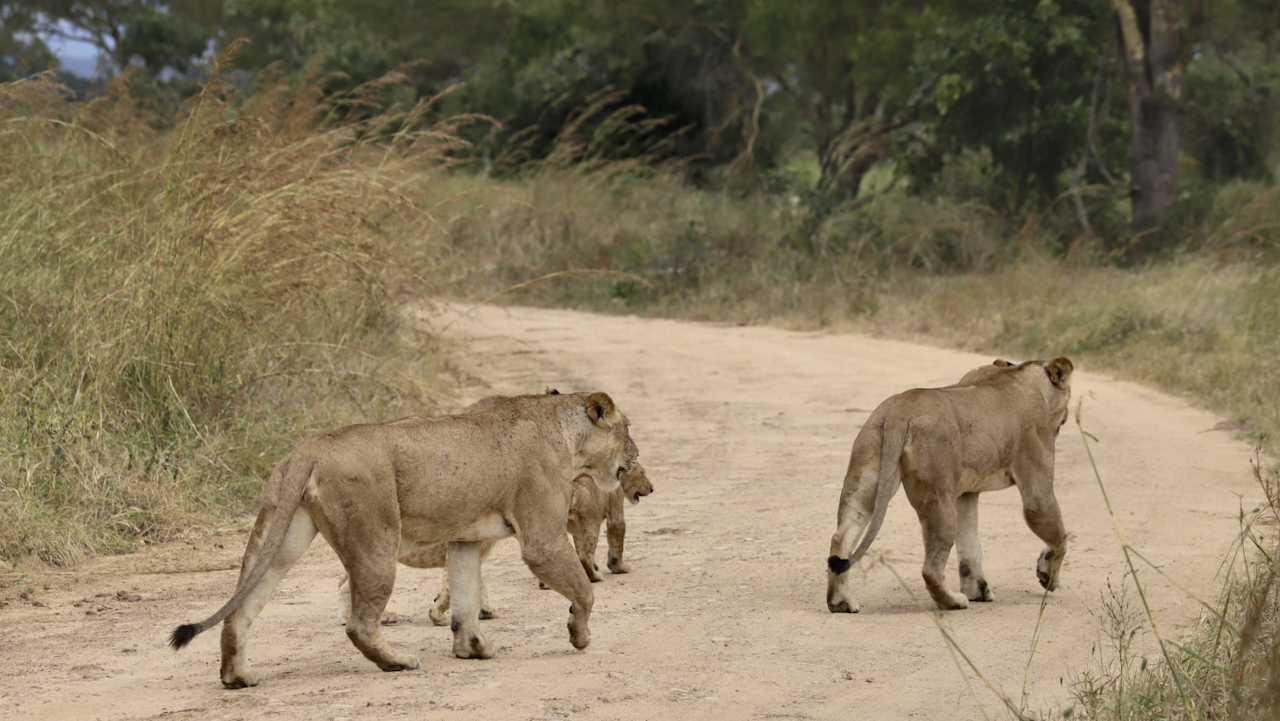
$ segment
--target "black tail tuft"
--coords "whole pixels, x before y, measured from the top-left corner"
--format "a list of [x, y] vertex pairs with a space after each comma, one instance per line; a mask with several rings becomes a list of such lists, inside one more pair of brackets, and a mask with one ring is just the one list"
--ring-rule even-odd
[[852, 564], [849, 560], [843, 559], [838, 556], [833, 555], [828, 558], [828, 563], [829, 569], [837, 575], [845, 573], [849, 569]]
[[177, 627], [170, 637], [169, 644], [175, 651], [184, 648], [200, 631], [198, 624], [185, 624]]

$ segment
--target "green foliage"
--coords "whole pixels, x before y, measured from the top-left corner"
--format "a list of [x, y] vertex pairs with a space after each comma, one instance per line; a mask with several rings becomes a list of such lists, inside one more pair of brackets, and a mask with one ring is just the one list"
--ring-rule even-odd
[[[467, 77], [467, 82], [446, 107], [458, 111], [486, 113], [504, 123], [494, 142], [483, 147], [490, 156], [506, 156], [496, 169], [506, 173], [505, 165], [548, 157], [564, 129], [574, 126], [589, 134], [608, 126], [610, 115], [587, 111], [601, 98], [609, 96], [614, 107], [631, 109], [630, 118], [647, 123], [646, 137], [665, 140], [668, 151], [703, 165], [730, 161], [741, 147], [742, 95], [747, 92], [747, 80], [735, 66], [728, 40], [694, 23], [667, 22], [626, 6], [600, 5], [583, 0], [547, 0], [518, 5], [499, 51]], [[652, 152], [648, 146], [621, 145], [605, 152], [611, 157], [631, 157]]]
[[172, 13], [147, 8], [133, 16], [125, 23], [123, 32], [112, 52], [116, 64], [123, 67], [138, 59], [153, 77], [168, 69], [183, 76], [193, 69], [195, 63], [207, 50], [210, 37], [206, 30]]
[[56, 68], [58, 64], [56, 58], [43, 40], [27, 32], [35, 23], [33, 9], [16, 4], [0, 4], [0, 82], [7, 82], [39, 72]]
[[1090, 111], [1090, 97], [1101, 60], [1099, 50], [1112, 29], [1108, 4], [1097, 0], [995, 0], [985, 4], [984, 12], [970, 16], [936, 15], [918, 44], [914, 65], [916, 94], [910, 107], [925, 122], [913, 145], [902, 154], [915, 181], [923, 187], [935, 181], [948, 159], [966, 151], [981, 150], [991, 162], [985, 171], [983, 200], [1004, 212], [1019, 213], [1030, 201], [1041, 207], [1054, 201], [1062, 191], [1064, 171], [1083, 154]]
[[1185, 81], [1186, 101], [1184, 105], [1183, 140], [1186, 153], [1197, 161], [1197, 177], [1217, 183], [1233, 179], [1268, 180], [1272, 178], [1276, 136], [1280, 127], [1276, 119], [1280, 112], [1280, 59], [1276, 53], [1277, 49], [1255, 40], [1242, 39], [1234, 48], [1206, 47], [1196, 62], [1189, 65]]
[[407, 3], [384, 0], [224, 0], [221, 26], [223, 44], [244, 36], [252, 43], [236, 56], [238, 66], [255, 71], [272, 64], [285, 73], [300, 73], [320, 56], [324, 70], [333, 73], [323, 84], [330, 89], [349, 89], [374, 80], [395, 69], [411, 63], [412, 80], [419, 95], [433, 95], [458, 80], [464, 69], [476, 65], [502, 36], [510, 13], [506, 5], [478, 0], [445, 0], [427, 3]]

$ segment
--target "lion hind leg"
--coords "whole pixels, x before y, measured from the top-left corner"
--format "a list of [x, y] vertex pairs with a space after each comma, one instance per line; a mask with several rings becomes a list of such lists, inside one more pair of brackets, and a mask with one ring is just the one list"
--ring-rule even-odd
[[394, 586], [395, 562], [392, 558], [363, 558], [358, 569], [349, 568], [351, 587], [350, 585], [351, 612], [346, 625], [346, 635], [362, 654], [384, 671], [395, 671], [415, 669], [419, 667], [418, 659], [412, 655], [395, 653], [384, 636], [381, 623], [386, 606]]
[[943, 610], [958, 610], [968, 608], [969, 600], [965, 595], [953, 592], [946, 586], [945, 571], [948, 558], [956, 537], [957, 513], [954, 505], [946, 503], [930, 503], [919, 507], [918, 514], [924, 539], [925, 553], [922, 574], [927, 589], [938, 607]]
[[982, 566], [982, 554], [977, 530], [978, 518], [978, 493], [965, 493], [956, 500], [957, 516], [957, 529], [956, 546], [958, 554], [961, 593], [971, 601], [984, 602], [995, 601], [995, 596], [986, 579]]
[[[350, 581], [348, 575], [344, 573], [340, 582], [338, 597], [337, 621], [339, 625], [345, 626], [350, 616], [351, 608]], [[384, 609], [382, 614], [381, 625], [394, 625], [401, 620], [398, 614]]]
[[855, 547], [873, 513], [876, 497], [879, 462], [865, 464], [859, 468], [851, 467], [846, 477], [839, 505], [837, 531], [832, 537], [828, 562], [828, 580], [827, 603], [830, 613], [857, 613], [860, 607], [853, 597], [848, 572]]
[[[241, 605], [224, 620], [221, 641], [221, 676], [223, 684], [228, 688], [240, 688], [256, 686], [259, 680], [258, 674], [250, 666], [247, 659], [246, 648], [250, 628], [255, 618], [265, 606], [275, 588], [290, 568], [306, 550], [317, 533], [317, 528], [309, 512], [303, 507], [295, 511], [280, 548], [274, 557], [258, 585], [246, 596]], [[252, 566], [246, 553], [246, 568]]]
[[[346, 625], [346, 635], [363, 655], [384, 671], [399, 671], [419, 668], [419, 661], [415, 656], [393, 652], [382, 631], [382, 619], [394, 587], [396, 572], [396, 557], [384, 549], [394, 548], [396, 528], [375, 527], [375, 521], [357, 516], [347, 527], [347, 543], [337, 542], [339, 538], [328, 538], [344, 565], [349, 577], [349, 590], [350, 612]], [[362, 529], [356, 527], [358, 523], [369, 523]]]
[[450, 542], [448, 557], [448, 582], [452, 595], [452, 620], [450, 626], [454, 635], [453, 652], [459, 658], [472, 658], [487, 659], [493, 656], [494, 650], [481, 631], [478, 624], [482, 597], [482, 585], [480, 572], [482, 556], [482, 542]]

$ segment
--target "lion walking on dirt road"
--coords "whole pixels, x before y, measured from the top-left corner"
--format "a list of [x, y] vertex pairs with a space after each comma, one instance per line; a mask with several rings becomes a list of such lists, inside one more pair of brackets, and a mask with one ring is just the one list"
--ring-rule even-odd
[[[1066, 548], [1067, 536], [1053, 489], [1055, 441], [1068, 413], [1072, 361], [1062, 357], [1014, 364], [1000, 360], [967, 373], [957, 385], [936, 389], [915, 389], [891, 397], [875, 409], [856, 438], [840, 498], [837, 532], [832, 537], [828, 567], [827, 606], [832, 613], [856, 613], [860, 608], [851, 595], [847, 570], [865, 554], [882, 524], [890, 500], [901, 484], [920, 520], [926, 549], [922, 575], [930, 595], [940, 609], [966, 609], [970, 601], [994, 601], [994, 594], [983, 573], [977, 526], [979, 493], [1017, 486], [1021, 494], [1025, 519], [1031, 530], [1047, 544], [1037, 561], [1036, 572], [1041, 586], [1054, 591]], [[958, 547], [961, 593], [952, 592], [945, 584], [945, 567], [953, 545]], [[853, 546], [865, 529], [865, 536], [855, 550]]]
[[263, 492], [263, 504], [246, 549], [236, 593], [217, 613], [200, 623], [178, 626], [169, 642], [177, 650], [223, 619], [221, 680], [229, 688], [253, 686], [260, 680], [245, 658], [249, 627], [281, 579], [319, 532], [334, 549], [350, 578], [351, 613], [345, 631], [362, 654], [386, 671], [419, 668], [418, 658], [394, 651], [383, 635], [380, 622], [394, 585], [397, 551], [403, 544], [448, 542], [448, 578], [453, 596], [454, 655], [465, 658], [490, 658], [494, 650], [479, 628], [481, 547], [485, 542], [513, 536], [520, 542], [523, 559], [537, 578], [572, 601], [568, 626], [571, 645], [580, 649], [590, 644], [588, 621], [593, 605], [592, 586], [565, 532], [574, 478], [589, 477], [605, 491], [612, 491], [638, 450], [630, 438], [628, 421], [606, 393], [501, 397], [462, 414], [437, 418], [411, 417], [388, 423], [349, 426], [309, 438], [277, 464]]

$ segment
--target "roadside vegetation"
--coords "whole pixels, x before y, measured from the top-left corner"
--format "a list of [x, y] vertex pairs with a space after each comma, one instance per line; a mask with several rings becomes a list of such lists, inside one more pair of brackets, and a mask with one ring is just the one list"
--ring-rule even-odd
[[158, 117], [135, 102], [123, 78], [92, 101], [68, 103], [65, 88], [44, 77], [0, 86], [0, 412], [0, 557], [12, 560], [31, 554], [56, 565], [72, 563], [88, 552], [117, 552], [171, 537], [249, 507], [270, 467], [308, 430], [430, 409], [440, 357], [430, 339], [400, 320], [392, 293], [416, 281], [399, 260], [399, 233], [431, 224], [430, 213], [414, 200], [425, 196], [449, 135], [394, 134], [405, 117], [396, 115], [326, 124], [322, 117], [377, 94], [378, 87], [324, 98], [312, 83], [264, 85], [247, 97], [216, 77], [175, 116]]

